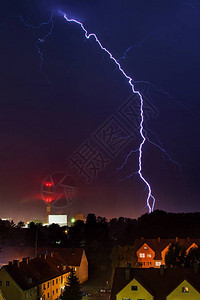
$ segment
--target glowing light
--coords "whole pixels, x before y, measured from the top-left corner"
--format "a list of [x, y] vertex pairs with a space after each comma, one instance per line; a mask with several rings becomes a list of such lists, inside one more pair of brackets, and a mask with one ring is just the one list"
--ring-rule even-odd
[[71, 223], [75, 223], [76, 219], [75, 221], [75, 218], [72, 218], [71, 221]]
[[45, 200], [48, 204], [49, 203], [53, 200], [51, 197], [46, 197]]
[[[138, 91], [135, 90], [134, 83], [133, 79], [128, 75], [126, 73], [122, 68], [122, 67], [119, 62], [114, 57], [111, 52], [102, 45], [96, 34], [92, 33], [89, 34], [82, 23], [75, 19], [71, 19], [66, 16], [64, 13], [64, 17], [67, 22], [70, 22], [75, 23], [80, 26], [83, 31], [86, 38], [89, 39], [93, 37], [102, 50], [108, 54], [110, 58], [116, 65], [118, 69], [128, 81], [133, 93], [138, 95], [140, 99], [140, 118], [141, 116], [140, 123], [140, 135], [142, 139], [142, 140], [138, 149], [139, 153], [138, 162], [138, 169], [137, 173], [145, 184], [148, 190], [148, 193], [146, 201], [149, 212], [150, 213], [153, 211], [155, 203], [155, 199], [152, 195], [151, 187], [147, 180], [144, 177], [142, 173], [142, 154], [143, 146], [146, 140], [143, 125], [144, 124], [143, 99], [142, 94]], [[154, 200], [153, 201], [152, 206], [150, 203], [150, 199]]]
[[52, 187], [52, 183], [48, 182], [46, 182], [45, 185], [47, 187]]

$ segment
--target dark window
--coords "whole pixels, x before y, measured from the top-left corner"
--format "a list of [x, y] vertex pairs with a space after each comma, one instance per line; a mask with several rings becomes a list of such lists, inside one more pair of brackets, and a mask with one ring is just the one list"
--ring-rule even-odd
[[0, 286], [2, 286], [2, 281], [0, 281]]
[[43, 288], [45, 291], [46, 287], [45, 284], [43, 284]]
[[54, 279], [53, 281], [53, 286], [54, 284]]
[[54, 289], [52, 293], [54, 296]]
[[47, 295], [48, 299], [49, 297], [49, 292]]
[[6, 281], [6, 285], [7, 287], [10, 286], [10, 281]]
[[58, 293], [58, 289], [56, 289], [56, 293]]
[[56, 279], [56, 284], [58, 284], [58, 279]]
[[47, 288], [49, 288], [49, 281], [47, 284]]
[[131, 290], [133, 291], [137, 291], [138, 289], [138, 287], [136, 286], [131, 286]]

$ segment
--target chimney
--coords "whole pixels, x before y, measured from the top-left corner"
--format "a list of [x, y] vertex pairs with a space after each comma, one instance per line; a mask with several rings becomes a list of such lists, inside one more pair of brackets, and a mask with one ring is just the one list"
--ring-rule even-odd
[[199, 268], [199, 264], [198, 263], [194, 263], [194, 272], [197, 276]]
[[158, 237], [158, 243], [160, 243], [160, 237]]
[[164, 275], [164, 265], [160, 265], [160, 274], [161, 276]]
[[125, 270], [125, 278], [127, 281], [130, 280], [130, 275], [131, 267], [131, 263], [127, 263], [127, 266]]
[[178, 242], [178, 237], [175, 238], [176, 242]]
[[31, 258], [27, 257], [25, 258], [21, 258], [23, 259], [21, 260], [27, 264], [29, 263], [29, 259]]
[[13, 265], [17, 266], [18, 268], [20, 265], [20, 263], [18, 259], [17, 260], [13, 260]]

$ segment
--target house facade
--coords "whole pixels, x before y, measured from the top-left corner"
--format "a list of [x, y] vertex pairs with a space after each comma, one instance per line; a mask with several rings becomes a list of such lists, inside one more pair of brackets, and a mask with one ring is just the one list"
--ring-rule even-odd
[[186, 253], [188, 253], [191, 248], [198, 247], [200, 244], [200, 239], [177, 239], [179, 238], [171, 239], [146, 239], [140, 238], [142, 239], [136, 239], [135, 241], [135, 245], [138, 261], [141, 265], [142, 268], [149, 268], [153, 267], [156, 268], [160, 268], [161, 265], [165, 265], [165, 256], [167, 253], [171, 244], [174, 243], [178, 243], [182, 246], [186, 248]]
[[113, 281], [110, 300], [186, 300], [200, 300], [200, 272], [196, 270], [190, 269], [166, 269], [162, 267], [160, 269], [156, 268], [116, 268], [114, 276]]

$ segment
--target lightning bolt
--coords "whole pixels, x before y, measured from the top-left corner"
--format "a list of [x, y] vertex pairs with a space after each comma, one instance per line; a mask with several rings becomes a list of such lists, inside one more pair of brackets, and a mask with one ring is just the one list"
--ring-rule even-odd
[[[142, 139], [142, 140], [138, 149], [139, 154], [138, 159], [138, 169], [137, 173], [141, 179], [145, 184], [148, 190], [148, 193], [146, 201], [149, 213], [150, 213], [154, 210], [155, 200], [155, 199], [152, 194], [151, 187], [149, 183], [144, 177], [142, 173], [142, 152], [146, 139], [144, 130], [143, 126], [144, 122], [144, 116], [143, 105], [144, 103], [142, 95], [139, 91], [136, 91], [133, 83], [133, 79], [128, 75], [126, 73], [122, 68], [118, 60], [114, 58], [114, 57], [110, 51], [102, 45], [96, 34], [92, 33], [88, 33], [83, 24], [79, 21], [75, 19], [71, 19], [66, 16], [64, 13], [64, 17], [67, 22], [69, 22], [74, 23], [80, 26], [84, 33], [86, 39], [90, 39], [92, 37], [94, 38], [96, 42], [102, 50], [108, 54], [110, 58], [116, 65], [118, 69], [128, 81], [133, 93], [138, 95], [140, 99], [140, 118], [141, 116], [140, 125], [140, 135]], [[151, 205], [150, 200], [152, 200], [152, 204]]]
[[48, 83], [48, 84], [52, 84], [51, 83], [46, 73], [44, 73], [42, 69], [44, 58], [43, 52], [41, 50], [41, 44], [44, 43], [51, 33], [52, 33], [54, 25], [53, 16], [53, 10], [52, 12], [49, 20], [40, 24], [37, 26], [36, 26], [29, 24], [26, 23], [22, 16], [19, 17], [20, 20], [23, 24], [26, 27], [34, 29], [39, 29], [43, 27], [43, 26], [47, 26], [50, 25], [50, 28], [48, 32], [42, 37], [37, 39], [36, 43], [35, 41], [35, 46], [37, 50], [38, 55], [40, 59], [40, 62], [39, 71], [46, 79]]

